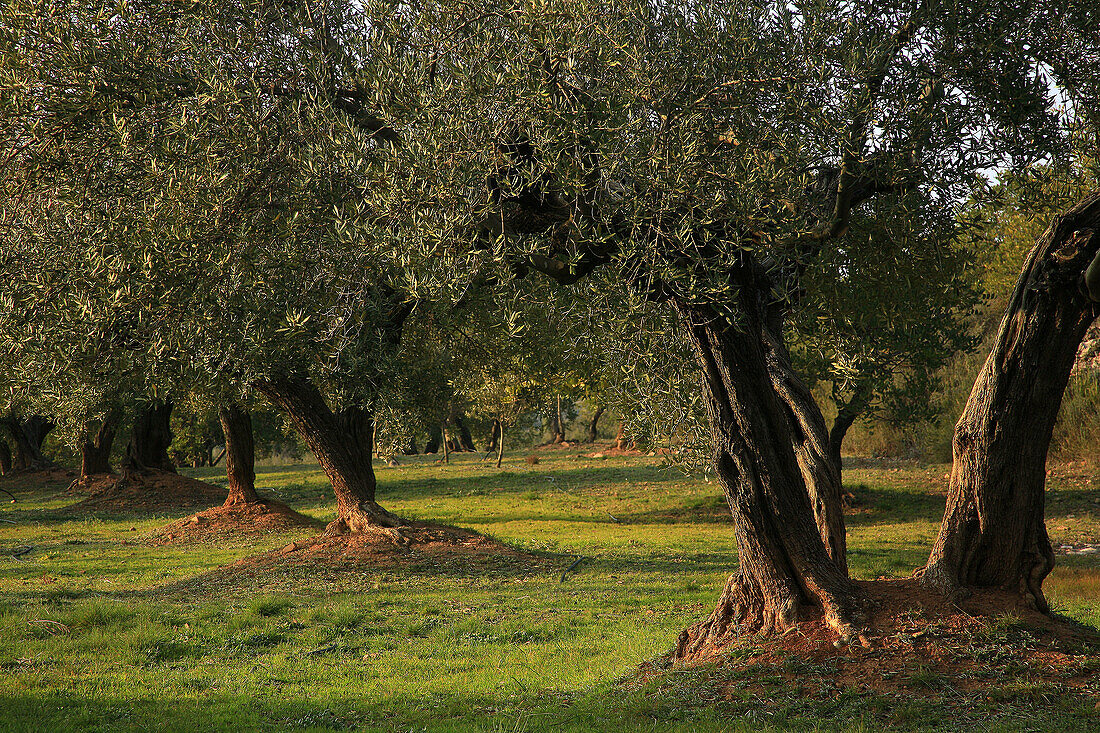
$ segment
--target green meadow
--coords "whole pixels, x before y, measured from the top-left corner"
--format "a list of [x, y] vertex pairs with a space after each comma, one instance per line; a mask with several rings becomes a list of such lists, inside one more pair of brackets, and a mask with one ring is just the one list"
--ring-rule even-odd
[[[471, 528], [542, 558], [532, 567], [382, 569], [362, 566], [337, 573], [269, 573], [237, 586], [204, 582], [204, 573], [304, 537], [300, 532], [197, 545], [153, 545], [147, 537], [175, 516], [69, 516], [58, 510], [75, 501], [61, 486], [9, 485], [19, 501], [1, 505], [0, 520], [0, 729], [16, 731], [369, 730], [396, 731], [565, 731], [946, 730], [1100, 730], [1098, 702], [1030, 678], [1026, 663], [976, 695], [931, 684], [919, 669], [899, 671], [913, 679], [913, 694], [902, 697], [842, 690], [827, 696], [802, 694], [763, 672], [718, 667], [672, 670], [640, 679], [637, 670], [670, 648], [680, 630], [708, 613], [737, 558], [732, 528], [720, 487], [706, 476], [690, 476], [654, 457], [587, 458], [578, 449], [542, 452], [537, 465], [512, 456], [500, 470], [472, 454], [455, 455], [450, 466], [419, 456], [379, 470], [379, 500], [406, 517]], [[846, 471], [845, 484], [858, 498], [848, 517], [849, 564], [858, 578], [905, 577], [923, 562], [942, 516], [946, 468], [862, 463]], [[1055, 545], [1100, 543], [1100, 489], [1082, 468], [1054, 471], [1048, 498], [1048, 522]], [[1100, 629], [1100, 555], [1063, 555], [1045, 587], [1057, 612]], [[334, 517], [332, 490], [316, 465], [259, 468], [259, 491], [325, 521]], [[217, 468], [187, 471], [212, 482], [225, 481]], [[829, 669], [807, 669], [806, 674], [827, 680]]]

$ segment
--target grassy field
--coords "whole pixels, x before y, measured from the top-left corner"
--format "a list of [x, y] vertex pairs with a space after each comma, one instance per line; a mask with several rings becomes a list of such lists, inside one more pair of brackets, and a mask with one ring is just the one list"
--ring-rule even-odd
[[[838, 691], [828, 698], [808, 697], [771, 679], [707, 668], [672, 672], [644, 685], [632, 679], [637, 666], [669, 649], [680, 629], [708, 613], [735, 560], [734, 536], [718, 485], [662, 466], [660, 458], [584, 458], [578, 449], [542, 453], [537, 466], [512, 457], [500, 471], [468, 454], [445, 466], [421, 457], [379, 470], [381, 502], [405, 516], [472, 528], [550, 560], [550, 572], [404, 572], [367, 567], [323, 580], [204, 590], [202, 583], [177, 584], [237, 559], [286, 544], [302, 534], [269, 536], [218, 545], [154, 546], [145, 537], [171, 517], [91, 516], [74, 519], [57, 511], [74, 500], [46, 487], [22, 487], [0, 517], [0, 730], [135, 730], [647, 731], [956, 729], [1009, 730], [1100, 730], [1100, 709], [1057, 688], [1030, 686], [1026, 665], [1012, 678], [991, 680], [989, 690], [944, 713], [943, 699], [962, 694], [928, 685], [913, 669], [913, 694], [902, 698]], [[946, 467], [885, 467], [855, 464], [845, 478], [861, 501], [849, 518], [850, 565], [859, 578], [903, 577], [924, 561], [942, 514]], [[1055, 545], [1100, 543], [1100, 491], [1086, 470], [1056, 470], [1049, 498], [1049, 524]], [[1100, 629], [1100, 555], [1059, 556], [1059, 566], [1046, 585], [1053, 608]], [[316, 466], [263, 468], [257, 480], [261, 491], [323, 520], [333, 517], [331, 489]], [[561, 572], [580, 555], [586, 559], [562, 582]], [[224, 479], [216, 469], [188, 472], [212, 480]], [[727, 695], [706, 694], [721, 676]], [[15, 559], [10, 553], [28, 545], [34, 549]]]

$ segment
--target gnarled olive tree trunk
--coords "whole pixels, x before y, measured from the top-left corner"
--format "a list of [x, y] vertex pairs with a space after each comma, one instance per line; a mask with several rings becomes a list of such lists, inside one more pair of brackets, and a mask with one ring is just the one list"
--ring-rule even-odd
[[25, 419], [20, 418], [14, 411], [0, 422], [6, 427], [12, 439], [14, 447], [14, 454], [10, 468], [17, 471], [28, 470], [40, 470], [55, 465], [43, 455], [41, 448], [46, 437], [55, 425], [52, 421], [40, 415], [33, 415]]
[[1041, 611], [1049, 611], [1040, 585], [1053, 567], [1054, 557], [1044, 523], [1044, 498], [1047, 452], [1055, 421], [1080, 342], [1098, 313], [1100, 286], [1100, 190], [1055, 219], [1029, 255], [1000, 327], [996, 342], [979, 375], [955, 431], [953, 444], [954, 460], [945, 515], [938, 536], [922, 575], [924, 583], [950, 593], [970, 588], [997, 587], [1017, 592]]
[[618, 450], [625, 450], [629, 447], [633, 448], [633, 442], [626, 433], [624, 422], [620, 421], [618, 425], [614, 446], [613, 447]]
[[476, 452], [476, 447], [473, 440], [472, 435], [465, 423], [462, 415], [456, 415], [454, 419], [454, 423], [457, 430], [457, 449], [464, 452]]
[[497, 450], [502, 430], [501, 429], [501, 421], [498, 419], [494, 419], [491, 424], [489, 438], [486, 445], [486, 451], [491, 452]]
[[793, 369], [786, 346], [780, 339], [772, 337], [765, 341], [767, 367], [775, 391], [786, 407], [792, 445], [811, 505], [820, 536], [829, 554], [847, 574], [846, 535], [842, 498], [843, 494], [839, 459], [834, 462], [831, 456], [829, 434], [824, 417], [808, 386]]
[[705, 656], [735, 633], [779, 631], [798, 621], [809, 607], [818, 607], [829, 624], [843, 636], [849, 636], [852, 623], [861, 620], [863, 597], [848, 577], [844, 563], [831, 557], [819, 532], [804, 475], [795, 449], [802, 421], [793, 415], [787, 398], [805, 388], [788, 366], [785, 350], [772, 348], [760, 305], [770, 292], [762, 287], [742, 286], [739, 296], [746, 318], [733, 327], [713, 308], [676, 302], [678, 310], [685, 322], [701, 369], [714, 450], [714, 465], [732, 511], [738, 547], [739, 569], [729, 580], [717, 606], [707, 619], [682, 633], [675, 652], [678, 658]]
[[127, 459], [130, 468], [138, 470], [151, 469], [174, 473], [177, 469], [167, 453], [173, 439], [170, 424], [173, 402], [156, 400], [139, 408], [133, 424], [130, 442], [127, 447]]
[[424, 454], [434, 454], [438, 452], [442, 444], [443, 438], [443, 431], [440, 425], [433, 424], [429, 428], [429, 436], [424, 448]]
[[228, 484], [228, 494], [224, 506], [251, 504], [259, 503], [260, 499], [255, 489], [255, 455], [252, 423], [250, 414], [233, 401], [219, 405], [219, 420], [224, 434], [226, 469]]
[[564, 422], [562, 408], [562, 401], [560, 396], [557, 395], [554, 408], [550, 415], [550, 426], [551, 438], [548, 444], [558, 444], [566, 442], [566, 436], [564, 430]]
[[111, 410], [101, 422], [98, 428], [93, 432], [91, 424], [85, 425], [78, 446], [81, 457], [80, 481], [85, 481], [95, 474], [111, 474], [110, 455], [121, 417], [117, 410]]
[[12, 469], [12, 457], [9, 445], [5, 439], [0, 436], [0, 475], [8, 474]]
[[373, 416], [369, 411], [357, 408], [346, 409], [339, 414], [333, 412], [316, 386], [303, 376], [256, 383], [256, 388], [269, 400], [287, 413], [295, 427], [314, 453], [330, 481], [337, 499], [338, 517], [327, 527], [326, 534], [341, 534], [368, 530], [378, 527], [397, 527], [405, 524], [401, 518], [385, 510], [374, 500], [377, 484], [372, 462], [373, 434]]

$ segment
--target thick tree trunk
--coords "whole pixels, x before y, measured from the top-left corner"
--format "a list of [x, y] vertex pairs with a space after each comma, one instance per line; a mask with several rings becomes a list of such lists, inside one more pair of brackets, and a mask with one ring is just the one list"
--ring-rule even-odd
[[443, 460], [445, 464], [449, 464], [451, 444], [448, 430], [445, 423], [441, 428], [442, 444], [444, 456]]
[[594, 412], [588, 428], [586, 442], [593, 443], [598, 439], [598, 424], [600, 417], [605, 413], [605, 407], [599, 406]]
[[226, 469], [228, 484], [228, 495], [224, 505], [227, 506], [258, 503], [260, 499], [255, 489], [255, 455], [253, 429], [250, 413], [235, 403], [230, 402], [219, 405], [219, 419], [224, 433]]
[[295, 427], [314, 453], [330, 481], [337, 499], [338, 517], [326, 530], [327, 535], [371, 530], [378, 527], [396, 527], [405, 525], [402, 519], [384, 509], [375, 501], [376, 479], [372, 464], [373, 416], [365, 410], [350, 408], [337, 415], [331, 410], [317, 387], [306, 379], [298, 377], [257, 383], [256, 387], [269, 400], [288, 414]]
[[12, 457], [9, 445], [5, 439], [0, 436], [0, 475], [4, 475], [10, 473], [12, 469]]
[[829, 436], [824, 417], [809, 388], [795, 372], [789, 360], [789, 353], [784, 344], [774, 336], [767, 341], [767, 367], [777, 394], [786, 406], [792, 445], [812, 507], [819, 533], [831, 557], [847, 572], [846, 553], [846, 537], [842, 498], [843, 493], [839, 464], [831, 460], [829, 450]]
[[1045, 613], [1049, 609], [1040, 585], [1055, 563], [1044, 521], [1044, 498], [1047, 452], [1055, 421], [1080, 342], [1097, 314], [1100, 294], [1100, 194], [1098, 190], [1055, 220], [1030, 253], [1003, 320], [993, 348], [977, 380], [954, 433], [954, 460], [945, 515], [937, 539], [922, 574], [925, 583], [948, 593], [993, 586], [1016, 592]]
[[[709, 618], [682, 633], [677, 646], [677, 658], [703, 657], [724, 644], [735, 633], [780, 631], [799, 621], [811, 606], [821, 610], [827, 623], [846, 639], [851, 633], [851, 624], [862, 620], [863, 596], [848, 577], [843, 563], [831, 557], [819, 532], [806, 483], [795, 450], [797, 421], [792, 421], [790, 410], [774, 379], [775, 361], [785, 359], [785, 353], [773, 353], [764, 323], [762, 303], [768, 291], [743, 285], [740, 296], [744, 320], [735, 327], [726, 325], [721, 315], [710, 308], [678, 303], [678, 310], [685, 321], [701, 368], [714, 450], [715, 467], [733, 515], [739, 558], [738, 572], [730, 578], [716, 608]], [[798, 388], [796, 375], [783, 372], [783, 382], [789, 390]]]
[[424, 454], [434, 454], [439, 451], [443, 438], [443, 432], [441, 426], [434, 425], [429, 428], [429, 437], [424, 450]]
[[169, 425], [174, 404], [170, 401], [163, 402], [158, 400], [148, 404], [140, 409], [134, 420], [130, 442], [127, 448], [127, 457], [132, 469], [152, 469], [175, 473], [176, 467], [170, 458], [168, 452], [173, 436]]
[[81, 457], [80, 481], [84, 481], [97, 474], [111, 474], [110, 457], [119, 422], [119, 415], [117, 410], [111, 410], [93, 434], [91, 425], [86, 425], [79, 443], [79, 450]]
[[502, 464], [502, 459], [504, 447], [504, 440], [503, 421], [495, 421], [497, 432], [497, 454], [496, 467], [500, 468]]
[[53, 422], [41, 415], [33, 415], [25, 420], [21, 419], [12, 411], [2, 422], [11, 436], [14, 447], [14, 455], [11, 465], [12, 470], [39, 470], [54, 465], [42, 454], [41, 447], [45, 438], [54, 426]]
[[33, 415], [23, 423], [23, 429], [35, 453], [38, 457], [42, 456], [42, 446], [46, 437], [53, 429], [55, 425], [51, 420], [39, 415]]
[[457, 415], [454, 420], [458, 435], [458, 447], [460, 451], [467, 452], [476, 452], [476, 448], [472, 436], [461, 415]]
[[614, 446], [618, 450], [625, 450], [634, 447], [633, 441], [630, 441], [626, 433], [624, 424], [620, 421], [618, 425]]

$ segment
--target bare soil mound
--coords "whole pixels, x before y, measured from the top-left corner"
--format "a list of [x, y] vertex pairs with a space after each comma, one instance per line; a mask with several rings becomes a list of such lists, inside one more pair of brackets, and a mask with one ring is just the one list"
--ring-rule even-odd
[[448, 577], [523, 576], [560, 573], [568, 563], [564, 559], [528, 553], [471, 530], [414, 521], [394, 534], [384, 531], [331, 536], [320, 535], [291, 543], [277, 550], [244, 558], [235, 563], [160, 589], [159, 594], [194, 596], [285, 590], [301, 592], [303, 582], [316, 591], [327, 589], [335, 591], [364, 586], [382, 573], [388, 576], [427, 575]]
[[236, 564], [261, 567], [286, 563], [307, 565], [312, 568], [322, 567], [344, 569], [366, 566], [382, 568], [390, 567], [466, 569], [474, 571], [517, 566], [522, 567], [541, 561], [539, 557], [513, 548], [473, 530], [420, 522], [414, 522], [392, 533], [385, 531], [332, 536], [322, 535], [288, 545], [276, 551], [244, 559]]
[[224, 502], [228, 491], [221, 487], [184, 476], [160, 471], [151, 471], [147, 473], [124, 475], [104, 474], [94, 476], [76, 489], [87, 498], [62, 510], [68, 513], [81, 513], [96, 512], [118, 514], [142, 514], [204, 508]]
[[[74, 471], [57, 467], [38, 470], [25, 470], [13, 471], [0, 477], [0, 488], [17, 496], [21, 494], [46, 491], [64, 491], [73, 481], [77, 475]], [[7, 495], [2, 494], [0, 500], [11, 500]]]
[[[958, 606], [923, 587], [914, 579], [860, 582], [875, 603], [868, 631], [850, 644], [838, 644], [835, 634], [820, 619], [805, 622], [780, 637], [742, 637], [710, 657], [674, 663], [679, 669], [702, 668], [703, 663], [716, 665], [705, 677], [709, 696], [773, 695], [773, 683], [820, 701], [833, 700], [841, 689], [847, 694], [902, 699], [918, 696], [943, 697], [949, 705], [991, 701], [1005, 690], [1031, 689], [1082, 700], [1100, 700], [1100, 634], [1064, 618], [1046, 616], [1026, 607], [1011, 606], [1013, 597], [998, 591], [981, 592]], [[660, 679], [668, 659], [643, 666], [640, 679]]]
[[237, 537], [277, 533], [299, 528], [321, 529], [325, 525], [320, 520], [301, 514], [282, 503], [274, 500], [264, 500], [258, 503], [215, 507], [173, 522], [153, 533], [152, 542], [157, 545], [216, 542]]

